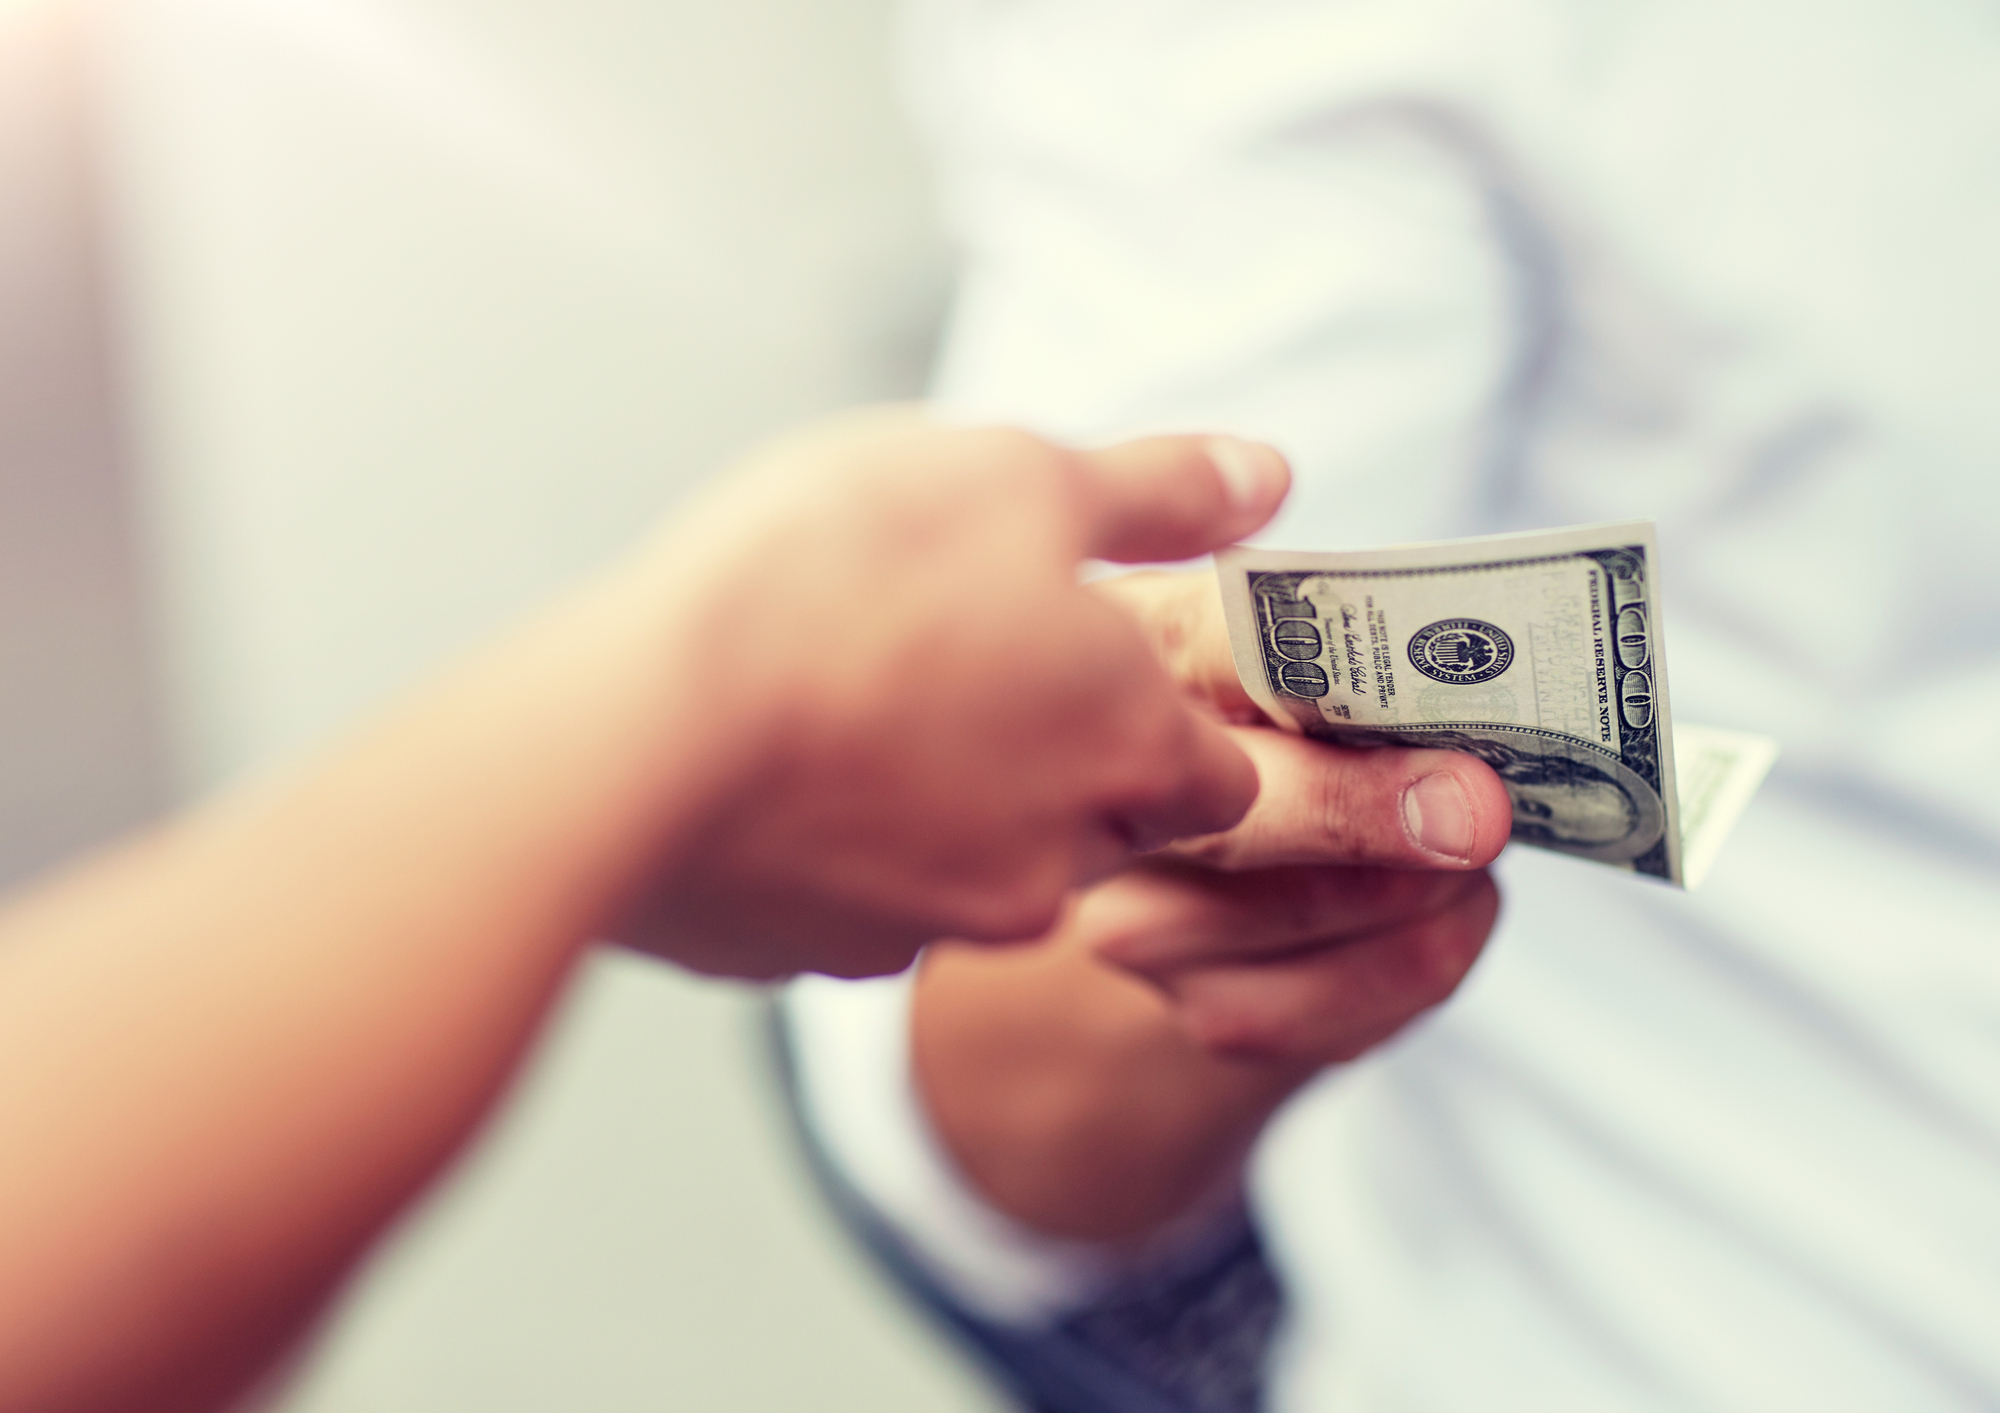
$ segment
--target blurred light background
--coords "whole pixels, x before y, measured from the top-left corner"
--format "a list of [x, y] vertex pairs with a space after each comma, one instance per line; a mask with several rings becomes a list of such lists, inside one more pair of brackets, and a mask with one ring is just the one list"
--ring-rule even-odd
[[[11, 880], [313, 738], [621, 547], [730, 456], [772, 430], [831, 407], [918, 390], [949, 271], [889, 83], [887, 0], [158, 0], [0, 0], [0, 879]], [[996, 1410], [998, 1400], [876, 1280], [816, 1207], [772, 1101], [746, 993], [611, 955], [589, 965], [527, 1083], [484, 1145], [383, 1254], [269, 1407], [291, 1413], [507, 1413], [511, 1410]]]

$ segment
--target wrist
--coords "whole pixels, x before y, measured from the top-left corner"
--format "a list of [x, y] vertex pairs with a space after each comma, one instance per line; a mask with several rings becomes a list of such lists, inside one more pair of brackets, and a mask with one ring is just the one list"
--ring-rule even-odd
[[1195, 1045], [1158, 991], [1059, 941], [1026, 951], [939, 947], [928, 951], [918, 975], [912, 1021], [913, 1078], [934, 1129], [966, 1178], [998, 1210], [1044, 1235], [1129, 1245], [1172, 1229], [1234, 1188], [1244, 1160], [1272, 1113], [1316, 1071], [1310, 1068], [1218, 1058]]

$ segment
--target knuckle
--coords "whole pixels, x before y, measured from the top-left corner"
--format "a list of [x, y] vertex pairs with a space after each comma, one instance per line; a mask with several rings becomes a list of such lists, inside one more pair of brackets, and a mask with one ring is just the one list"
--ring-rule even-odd
[[1321, 768], [1310, 771], [1305, 779], [1303, 805], [1312, 826], [1330, 841], [1337, 840], [1346, 818], [1346, 793], [1342, 773], [1332, 769]]
[[1361, 817], [1362, 801], [1350, 752], [1338, 752], [1318, 761], [1308, 777], [1304, 804], [1309, 813], [1310, 824], [1328, 849], [1339, 857], [1360, 859], [1373, 857], [1381, 853]]

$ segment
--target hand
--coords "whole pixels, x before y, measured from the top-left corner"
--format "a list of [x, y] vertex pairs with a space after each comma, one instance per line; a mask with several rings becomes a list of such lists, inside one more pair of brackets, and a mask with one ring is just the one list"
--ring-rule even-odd
[[1323, 1067], [1359, 1056], [1447, 997], [1476, 956], [1494, 917], [1498, 897], [1483, 869], [1452, 873], [1305, 865], [1234, 873], [1162, 860], [1135, 868], [1086, 892], [1042, 945], [1020, 950], [933, 946], [918, 972], [912, 1034], [915, 1081], [936, 1129], [961, 1170], [996, 1207], [1043, 1233], [1097, 1242], [1142, 1240], [1229, 1184], [1272, 1111]]
[[[1355, 1057], [1449, 995], [1476, 959], [1497, 915], [1498, 896], [1483, 869], [1508, 839], [1512, 810], [1503, 785], [1483, 762], [1458, 752], [1334, 747], [1261, 726], [1245, 726], [1233, 733], [1257, 764], [1261, 794], [1246, 818], [1227, 832], [1174, 844], [1165, 854], [1180, 861], [1097, 900], [1100, 956], [1153, 983], [1171, 999], [1189, 1033], [1217, 1052], [1317, 1065]], [[1207, 576], [1153, 574], [1112, 581], [1099, 588], [1132, 609], [1184, 684], [1239, 721], [1256, 711], [1233, 671], [1216, 593]]]
[[1045, 931], [1069, 890], [1125, 864], [1134, 852], [1233, 824], [1255, 794], [1255, 776], [1240, 747], [1178, 692], [1123, 609], [1076, 583], [1082, 559], [1183, 559], [1246, 535], [1270, 515], [1289, 483], [1281, 458], [1263, 447], [1188, 437], [1156, 438], [1096, 452], [1072, 452], [1016, 431], [944, 429], [905, 415], [872, 415], [780, 444], [762, 456], [739, 485], [649, 557], [682, 584], [696, 577], [714, 606], [685, 636], [688, 672], [702, 675], [731, 739], [718, 755], [716, 800], [620, 936], [699, 969], [765, 977], [808, 968], [853, 976], [897, 970], [935, 936], [1013, 940]]
[[1219, 1057], [1266, 1062], [1307, 1073], [1356, 1058], [1448, 998], [1476, 960], [1498, 914], [1499, 896], [1486, 872], [1435, 873], [1335, 866], [1276, 868], [1234, 874], [1191, 865], [1153, 865], [1093, 889], [1072, 923], [1097, 957], [1153, 984], [1169, 1002], [1177, 1022], [1200, 1047]]
[[[1262, 788], [1248, 815], [1230, 830], [1181, 842], [1082, 895], [1041, 948], [1000, 952], [934, 947], [919, 974], [913, 1023], [915, 1075], [930, 1116], [961, 1169], [1002, 1210], [1044, 1232], [1090, 1240], [1141, 1240], [1229, 1183], [1272, 1111], [1323, 1066], [1357, 1057], [1448, 996], [1476, 959], [1497, 913], [1497, 895], [1483, 868], [1506, 842], [1512, 816], [1503, 785], [1480, 760], [1454, 752], [1331, 748], [1266, 726], [1236, 726], [1232, 734], [1256, 763]], [[1096, 589], [1131, 609], [1178, 680], [1221, 717], [1262, 720], [1235, 677], [1212, 577], [1150, 574], [1107, 581]]]

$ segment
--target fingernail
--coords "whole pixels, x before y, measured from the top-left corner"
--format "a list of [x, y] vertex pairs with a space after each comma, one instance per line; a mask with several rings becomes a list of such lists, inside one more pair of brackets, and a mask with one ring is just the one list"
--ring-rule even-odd
[[1205, 447], [1228, 492], [1233, 508], [1247, 515], [1252, 512], [1267, 513], [1275, 507], [1289, 484], [1288, 464], [1276, 449], [1266, 444], [1229, 437], [1209, 439]]
[[1460, 862], [1469, 862], [1474, 841], [1474, 822], [1465, 790], [1449, 772], [1437, 772], [1420, 778], [1408, 786], [1403, 795], [1404, 822], [1410, 838], [1426, 851]]

